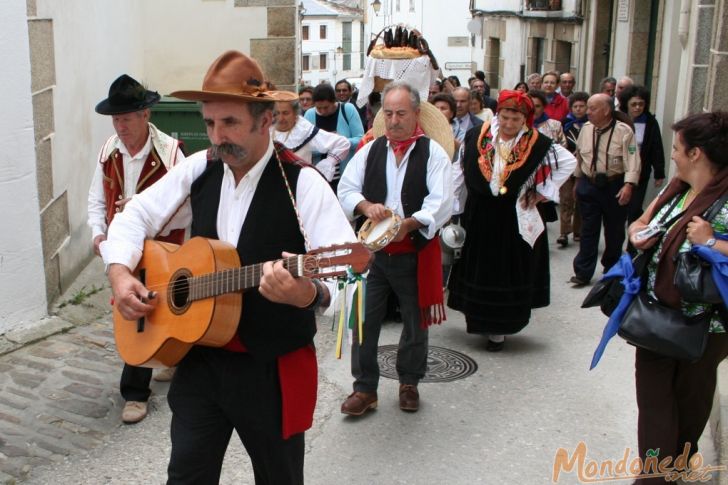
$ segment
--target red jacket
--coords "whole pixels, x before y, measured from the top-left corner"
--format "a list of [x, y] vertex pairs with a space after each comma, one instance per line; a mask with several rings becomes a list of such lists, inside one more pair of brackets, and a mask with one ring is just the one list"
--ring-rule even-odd
[[552, 119], [559, 121], [563, 120], [569, 113], [568, 100], [562, 95], [558, 93], [554, 93], [553, 99], [550, 103], [545, 106], [544, 110], [547, 115]]

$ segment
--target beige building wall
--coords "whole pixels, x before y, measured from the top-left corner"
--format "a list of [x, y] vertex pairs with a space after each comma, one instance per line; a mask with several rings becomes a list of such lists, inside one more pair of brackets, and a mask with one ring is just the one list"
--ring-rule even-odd
[[0, 42], [0, 63], [8, 68], [4, 70], [2, 83], [4, 98], [3, 108], [0, 114], [0, 143], [3, 148], [0, 160], [0, 224], [4, 228], [0, 232], [0, 335], [41, 317], [46, 311], [45, 279], [39, 220], [38, 182], [35, 169], [34, 110], [32, 95], [29, 89], [31, 85], [29, 38], [29, 29], [25, 5], [21, 2], [11, 2], [4, 6], [0, 22], [3, 42]]
[[1, 163], [0, 183], [6, 186], [0, 193], [5, 206], [19, 209], [3, 211], [0, 222], [12, 230], [0, 237], [0, 335], [11, 325], [38, 319], [92, 258], [90, 230], [86, 225], [88, 192], [100, 146], [113, 132], [110, 118], [94, 113], [95, 104], [107, 96], [110, 83], [125, 72], [161, 92], [199, 86], [210, 62], [227, 48], [244, 51], [259, 59], [270, 79], [283, 89], [293, 89], [296, 65], [295, 59], [297, 14], [295, 0], [126, 0], [122, 2], [114, 0], [30, 0], [9, 3], [0, 22], [4, 39], [0, 51], [11, 70], [5, 73], [3, 87], [9, 98], [0, 117], [5, 153], [13, 153], [13, 159]]
[[229, 49], [250, 53], [252, 39], [266, 38], [268, 30], [267, 22], [268, 10], [266, 6], [235, 7], [234, 0], [156, 0], [144, 2], [145, 16], [141, 21], [144, 32], [149, 32], [148, 40], [142, 47], [141, 58], [146, 82], [161, 93], [168, 93], [178, 89], [188, 89], [200, 87], [207, 68], [216, 57]]
[[[94, 108], [99, 101], [107, 96], [110, 83], [123, 72], [144, 80], [142, 50], [143, 26], [139, 21], [142, 15], [139, 2], [119, 2], [112, 0], [66, 0], [59, 2], [52, 0], [36, 0], [37, 17], [52, 25], [53, 35], [44, 40], [46, 49], [54, 54], [55, 81], [51, 87], [52, 101], [52, 113], [45, 110], [36, 113], [39, 118], [49, 118], [53, 121], [51, 160], [45, 165], [52, 170], [52, 193], [40, 195], [52, 204], [52, 215], [40, 226], [45, 235], [47, 257], [57, 252], [58, 275], [53, 273], [54, 267], [48, 272], [49, 300], [53, 298], [66, 288], [92, 257], [90, 229], [86, 226], [87, 212], [87, 195], [100, 145], [114, 132], [109, 117], [96, 114]], [[55, 261], [47, 258], [46, 265], [55, 265]]]

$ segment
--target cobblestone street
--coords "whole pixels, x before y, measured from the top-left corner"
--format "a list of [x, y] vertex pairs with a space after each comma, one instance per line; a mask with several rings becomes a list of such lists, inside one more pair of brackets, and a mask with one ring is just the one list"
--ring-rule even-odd
[[[552, 304], [534, 313], [531, 324], [519, 335], [507, 338], [505, 351], [495, 354], [484, 351], [484, 339], [465, 333], [462, 315], [449, 311], [447, 322], [430, 330], [430, 346], [460, 352], [476, 362], [475, 374], [457, 381], [421, 384], [422, 408], [415, 414], [402, 413], [396, 406], [396, 380], [381, 378], [379, 409], [358, 420], [341, 416], [339, 406], [351, 387], [348, 351], [340, 361], [333, 356], [334, 336], [328, 319], [322, 319], [316, 340], [320, 369], [318, 399], [313, 429], [306, 433], [306, 482], [315, 485], [352, 484], [468, 485], [473, 484], [551, 484], [554, 454], [561, 447], [572, 450], [580, 440], [587, 444], [589, 460], [620, 459], [626, 448], [636, 448], [636, 412], [633, 377], [634, 350], [618, 338], [610, 344], [599, 367], [590, 373], [587, 366], [605, 321], [598, 311], [577, 308], [588, 289], [573, 290], [567, 283], [575, 247], [564, 250], [552, 249]], [[83, 301], [58, 308], [56, 316], [31, 329], [6, 335], [0, 342], [5, 355], [0, 355], [0, 484], [165, 484], [168, 457], [170, 412], [166, 402], [167, 384], [153, 381], [149, 417], [135, 426], [122, 425], [120, 415], [123, 403], [117, 389], [122, 365], [114, 347], [108, 289], [93, 291], [105, 282], [101, 265], [94, 260], [60, 302]], [[238, 439], [233, 438], [225, 458], [221, 484], [253, 484], [249, 460]], [[700, 446], [707, 464], [723, 464], [712, 448], [711, 431], [707, 429]], [[383, 327], [380, 346], [396, 344], [401, 327], [391, 322]], [[575, 471], [560, 474], [559, 484], [578, 483]]]

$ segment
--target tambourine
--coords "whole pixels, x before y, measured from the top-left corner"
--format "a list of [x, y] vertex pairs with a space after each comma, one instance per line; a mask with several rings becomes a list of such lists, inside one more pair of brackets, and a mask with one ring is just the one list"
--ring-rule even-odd
[[358, 240], [368, 249], [375, 252], [380, 250], [389, 244], [396, 236], [399, 231], [402, 221], [400, 217], [393, 210], [386, 209], [387, 217], [375, 223], [370, 219], [366, 220], [358, 232]]

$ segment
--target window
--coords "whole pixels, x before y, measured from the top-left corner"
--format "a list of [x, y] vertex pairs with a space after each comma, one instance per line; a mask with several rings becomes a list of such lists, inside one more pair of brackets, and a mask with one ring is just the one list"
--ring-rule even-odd
[[326, 39], [327, 37], [327, 26], [325, 25], [321, 25], [320, 27], [320, 31], [319, 35], [320, 39]]
[[323, 54], [319, 54], [319, 69], [322, 70], [327, 70], [327, 55], [328, 54], [324, 53]]
[[401, 7], [400, 0], [396, 0], [396, 12], [400, 12], [401, 11]]
[[486, 75], [491, 88], [499, 88], [500, 68], [500, 39], [491, 37], [488, 41], [488, 47], [486, 55]]
[[352, 22], [342, 22], [342, 41], [343, 57], [342, 61], [343, 65], [342, 67], [345, 72], [351, 70], [351, 62], [352, 40]]
[[543, 67], [545, 47], [545, 39], [543, 38], [535, 37], [531, 38], [529, 66], [529, 73], [537, 72], [539, 73], [544, 71]]
[[305, 71], [310, 71], [310, 55], [306, 54], [302, 56], [302, 70]]
[[309, 40], [309, 26], [307, 25], [303, 25], [302, 28], [302, 40]]
[[409, 0], [409, 12], [414, 13], [415, 11], [415, 1], [417, 0]]

